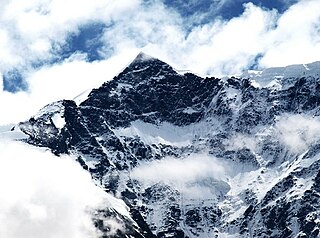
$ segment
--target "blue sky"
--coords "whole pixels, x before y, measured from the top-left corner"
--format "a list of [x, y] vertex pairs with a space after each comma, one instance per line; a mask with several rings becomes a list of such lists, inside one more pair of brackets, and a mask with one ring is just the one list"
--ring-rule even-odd
[[[208, 23], [214, 20], [215, 18], [220, 17], [224, 19], [229, 20], [242, 14], [244, 10], [243, 4], [250, 2], [260, 7], [265, 8], [270, 10], [275, 9], [280, 13], [284, 12], [292, 5], [298, 1], [296, 0], [251, 0], [253, 1], [245, 0], [220, 0], [213, 1], [203, 0], [198, 1], [168, 0], [163, 0], [164, 4], [178, 12], [185, 18], [189, 20], [191, 24], [201, 24]], [[200, 14], [203, 16], [198, 20], [196, 20], [192, 17], [198, 15]]]
[[[181, 0], [119, 0], [115, 1], [105, 0], [4, 0], [0, 7], [0, 88], [0, 108], [11, 112], [4, 116], [0, 116], [0, 123], [19, 120], [49, 102], [64, 98], [72, 98], [89, 88], [96, 87], [119, 72], [141, 51], [164, 60], [178, 69], [190, 70], [197, 74], [218, 76], [240, 74], [245, 70], [312, 62], [319, 60], [320, 50], [320, 2], [316, 0], [277, 0], [273, 1], [265, 0], [246, 1], [242, 0], [185, 1]], [[1, 103], [10, 100], [10, 106]], [[13, 110], [20, 111], [17, 115]]]

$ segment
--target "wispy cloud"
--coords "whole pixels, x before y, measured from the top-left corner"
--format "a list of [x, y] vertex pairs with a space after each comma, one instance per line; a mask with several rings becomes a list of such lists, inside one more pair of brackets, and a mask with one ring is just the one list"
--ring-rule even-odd
[[96, 208], [102, 203], [105, 196], [102, 190], [101, 190], [94, 185], [89, 174], [82, 169], [74, 160], [66, 156], [60, 158], [53, 156], [50, 152], [37, 149], [21, 143], [11, 141], [0, 138], [0, 160], [1, 164], [0, 173], [0, 187], [1, 191], [0, 202], [0, 236], [14, 238], [28, 237], [37, 238], [44, 237], [65, 238], [98, 237], [97, 232], [93, 224], [91, 215]]
[[183, 159], [167, 157], [159, 161], [146, 162], [133, 169], [131, 173], [132, 178], [136, 179], [147, 187], [157, 183], [163, 183], [171, 186], [183, 194], [188, 198], [206, 198], [211, 197], [213, 199], [222, 193], [223, 194], [227, 193], [229, 187], [226, 182], [227, 176], [230, 172], [230, 168], [228, 164], [223, 162], [212, 156], [209, 156], [205, 154], [195, 154]]
[[299, 154], [304, 152], [313, 144], [320, 140], [320, 120], [315, 117], [297, 114], [295, 115], [286, 114], [281, 116], [275, 126], [276, 134], [282, 144], [288, 148], [290, 152]]

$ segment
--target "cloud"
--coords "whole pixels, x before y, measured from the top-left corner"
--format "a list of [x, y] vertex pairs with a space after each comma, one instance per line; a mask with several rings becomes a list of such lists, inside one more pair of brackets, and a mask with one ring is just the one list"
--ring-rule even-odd
[[310, 116], [298, 114], [296, 115], [291, 115], [287, 114], [289, 115], [284, 115], [280, 117], [275, 126], [276, 134], [282, 144], [283, 144], [293, 153], [302, 153], [306, 151], [310, 146], [320, 140], [320, 121], [318, 118]]
[[320, 45], [320, 33], [319, 29], [320, 17], [320, 2], [315, 0], [308, 1], [300, 1], [296, 4], [291, 6], [283, 15], [281, 15], [277, 21], [277, 27], [266, 35], [268, 39], [264, 56], [261, 60], [261, 66], [265, 67], [276, 66], [284, 66], [292, 64], [305, 63], [316, 61], [319, 61]]
[[0, 236], [13, 238], [24, 237], [40, 238], [45, 237], [63, 238], [82, 237], [98, 237], [91, 220], [90, 211], [102, 201], [103, 194], [93, 183], [90, 176], [73, 160], [67, 157], [63, 157], [59, 158], [54, 156], [49, 152], [40, 151], [17, 142], [1, 141], [0, 146], [0, 159], [2, 165], [0, 169], [0, 187], [1, 191], [0, 204]]
[[[286, 149], [295, 154], [300, 154], [304, 152], [314, 144], [319, 142], [320, 138], [320, 122], [319, 118], [310, 115], [296, 114], [283, 114], [277, 118], [275, 125], [270, 128], [265, 128], [263, 129], [255, 135], [252, 136], [239, 133], [235, 133], [231, 138], [225, 141], [226, 149], [231, 150], [237, 150], [245, 148], [249, 149], [253, 152], [259, 153], [263, 152], [264, 148], [265, 142], [270, 144], [269, 138], [265, 136], [269, 134], [274, 142], [279, 142], [286, 147]], [[266, 142], [264, 139], [268, 138]]]
[[265, 11], [262, 9], [251, 4], [246, 4], [244, 13], [240, 17], [234, 18], [229, 21], [217, 21], [212, 25], [208, 24], [191, 32], [188, 38], [188, 43], [191, 47], [191, 62], [188, 63], [197, 67], [197, 71], [203, 74], [215, 74], [217, 75], [234, 74], [248, 68], [256, 56], [263, 51], [264, 40], [264, 36], [268, 30], [272, 28], [274, 24], [274, 18], [276, 17], [276, 13], [272, 11]]
[[[251, 3], [244, 4], [244, 12], [238, 17], [227, 20], [219, 18], [202, 25], [195, 25], [192, 29], [184, 24], [183, 18], [160, 4], [147, 8], [137, 8], [134, 12], [135, 16], [129, 13], [112, 27], [106, 31], [105, 39], [116, 51], [125, 48], [139, 48], [152, 55], [159, 57], [178, 68], [186, 68], [203, 75], [214, 75], [219, 76], [227, 74], [237, 74], [255, 64], [256, 57], [259, 56], [258, 67], [282, 66], [295, 63], [308, 63], [319, 59], [318, 40], [320, 34], [317, 27], [320, 15], [318, 9], [320, 5], [319, 1], [313, 0], [309, 1], [300, 1], [281, 14], [274, 10], [263, 9]], [[306, 12], [311, 13], [306, 17], [301, 16]]]
[[251, 4], [245, 5], [245, 12], [239, 17], [227, 21], [219, 19], [204, 25], [196, 26], [190, 30], [188, 26], [184, 25], [183, 19], [175, 12], [166, 8], [161, 4], [156, 4], [152, 6], [138, 8], [133, 12], [128, 14], [122, 18], [106, 31], [104, 38], [107, 48], [111, 46], [116, 51], [131, 48], [139, 48], [149, 54], [156, 56], [178, 68], [187, 68], [197, 73], [205, 75], [210, 74], [221, 75], [239, 72], [251, 64], [256, 55], [264, 49], [261, 46], [264, 39], [265, 32], [269, 30], [274, 25], [275, 11], [266, 11]]
[[[89, 173], [84, 170], [74, 159], [68, 156], [63, 156], [59, 157], [55, 156], [47, 150], [34, 147], [9, 139], [18, 137], [14, 132], [7, 132], [5, 127], [0, 127], [0, 188], [1, 192], [0, 201], [0, 237], [21, 238], [41, 238], [45, 237], [52, 238], [97, 238], [99, 233], [94, 226], [92, 220], [95, 209], [106, 208], [106, 206], [112, 207], [124, 215], [128, 217], [128, 212], [123, 202], [106, 193], [94, 184]], [[114, 230], [122, 228], [117, 223], [113, 222], [112, 224], [106, 223]]]
[[214, 157], [203, 154], [197, 154], [181, 159], [168, 157], [158, 161], [146, 162], [133, 169], [131, 173], [131, 177], [143, 183], [146, 187], [158, 183], [168, 184], [183, 193], [188, 198], [216, 196], [227, 192], [229, 188], [226, 182], [227, 174], [229, 171], [228, 165], [221, 162], [221, 161]]
[[[137, 1], [130, 1], [130, 3], [122, 0], [114, 2], [97, 0], [84, 0], [80, 1], [72, 0], [57, 0], [53, 1], [47, 0], [32, 0], [28, 1], [14, 0], [12, 1], [4, 1], [0, 9], [1, 16], [0, 19], [0, 30], [1, 28], [0, 40], [3, 44], [4, 51], [2, 51], [2, 57], [0, 61], [0, 69], [5, 70], [11, 67], [26, 67], [28, 64], [40, 61], [46, 61], [58, 56], [60, 47], [64, 45], [69, 35], [78, 31], [83, 25], [100, 21], [109, 23], [116, 14], [120, 14], [124, 11], [128, 11], [139, 2]], [[69, 12], [72, 8], [72, 13]]]
[[225, 140], [226, 149], [230, 150], [234, 150], [249, 149], [252, 151], [256, 151], [257, 149], [257, 139], [253, 136], [248, 135], [239, 133], [235, 133], [231, 138], [226, 141]]

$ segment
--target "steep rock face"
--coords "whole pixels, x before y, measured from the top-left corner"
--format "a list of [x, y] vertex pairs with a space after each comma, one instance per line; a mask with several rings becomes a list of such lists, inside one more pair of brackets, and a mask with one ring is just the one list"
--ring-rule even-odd
[[104, 119], [108, 121], [108, 125], [112, 127], [128, 127], [132, 121], [139, 120], [156, 124], [164, 121], [169, 122], [175, 125], [187, 125], [199, 121], [204, 115], [209, 104], [214, 96], [220, 90], [219, 80], [215, 79], [206, 80], [191, 74], [179, 75], [168, 65], [156, 59], [143, 59], [147, 56], [139, 55], [125, 70], [111, 81], [106, 83], [99, 88], [92, 91], [88, 99], [81, 104], [82, 111], [88, 114], [96, 109], [99, 110], [99, 114], [104, 110]]
[[[165, 63], [140, 53], [128, 67], [111, 81], [103, 84], [100, 88], [92, 90], [87, 99], [78, 105], [74, 102], [65, 100], [48, 105], [28, 121], [19, 124], [20, 129], [29, 136], [28, 142], [38, 146], [49, 147], [55, 154], [69, 153], [76, 154], [79, 162], [105, 190], [122, 199], [128, 205], [133, 223], [127, 222], [127, 233], [137, 237], [217, 237], [221, 236], [236, 237], [317, 237], [319, 233], [319, 176], [320, 166], [319, 143], [320, 123], [317, 117], [319, 113], [320, 83], [316, 64], [312, 64], [313, 70], [303, 74], [279, 69], [262, 73], [259, 77], [248, 74], [238, 78], [232, 77], [227, 79], [203, 78], [189, 73], [181, 74]], [[104, 212], [105, 216], [115, 214]], [[97, 225], [103, 230], [101, 222]], [[117, 236], [125, 236], [123, 232]]]

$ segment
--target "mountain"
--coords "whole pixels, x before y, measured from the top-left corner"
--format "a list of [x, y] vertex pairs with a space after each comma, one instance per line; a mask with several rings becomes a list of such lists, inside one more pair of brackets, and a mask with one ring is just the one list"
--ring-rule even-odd
[[134, 61], [112, 80], [95, 89], [82, 101], [63, 100], [47, 105], [36, 115], [16, 126], [28, 136], [26, 142], [36, 146], [50, 148], [56, 155], [75, 154], [83, 168], [92, 174], [92, 178], [108, 192], [123, 200], [128, 207], [130, 215], [126, 216], [110, 208], [98, 211], [95, 221], [97, 227], [103, 232], [109, 229], [104, 222], [104, 217], [113, 217], [124, 227], [113, 237], [305, 237], [320, 237], [320, 231], [320, 93], [320, 62], [304, 65], [299, 65], [248, 72], [238, 77], [218, 78], [203, 78], [190, 73], [180, 73], [160, 60], [140, 53]]

